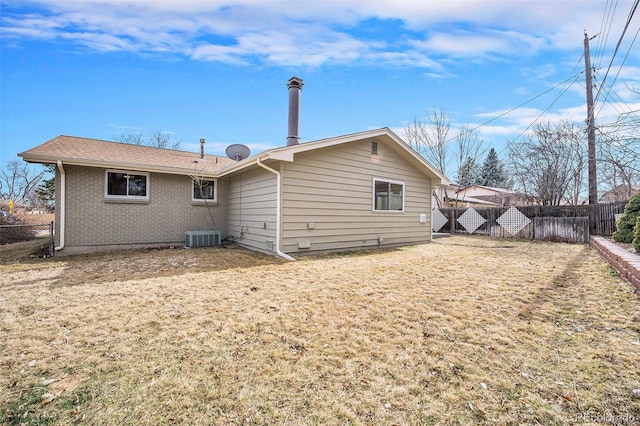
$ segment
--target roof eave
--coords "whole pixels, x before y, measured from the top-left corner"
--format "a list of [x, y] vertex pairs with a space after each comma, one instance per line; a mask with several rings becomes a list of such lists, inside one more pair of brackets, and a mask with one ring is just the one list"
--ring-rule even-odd
[[43, 155], [31, 155], [27, 152], [17, 154], [25, 161], [30, 163], [49, 164], [56, 164], [59, 160], [64, 165], [68, 165], [103, 168], [108, 169], [122, 169], [149, 172], [194, 176], [193, 175], [216, 178], [218, 173], [214, 171], [206, 171], [195, 168], [193, 170], [175, 167], [143, 165], [138, 163], [113, 162], [109, 162], [97, 160], [92, 160], [71, 158]]

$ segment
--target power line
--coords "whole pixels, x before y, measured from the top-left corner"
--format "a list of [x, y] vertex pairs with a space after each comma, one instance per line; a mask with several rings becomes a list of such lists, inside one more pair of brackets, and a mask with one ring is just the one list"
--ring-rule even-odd
[[612, 1], [608, 0], [606, 9], [605, 13], [606, 17], [603, 16], [603, 21], [601, 25], [600, 32], [596, 36], [599, 34], [604, 34], [604, 36], [599, 38], [598, 43], [596, 50], [595, 60], [593, 62], [598, 67], [603, 56], [605, 47], [607, 43], [616, 9], [618, 4], [618, 0], [615, 1], [615, 5]]
[[[566, 92], [577, 80], [580, 74], [575, 76], [574, 82], [573, 80], [554, 100], [535, 120], [514, 138], [510, 142], [515, 142], [519, 138], [535, 124], [539, 119], [545, 115]], [[507, 148], [503, 148], [500, 153], [501, 153]]]
[[[447, 139], [444, 143], [447, 143], [456, 139], [462, 135], [465, 135], [474, 131], [492, 122], [497, 120], [510, 113], [524, 106], [559, 87], [573, 79], [574, 81], [568, 86], [570, 87], [573, 83], [582, 73], [578, 73], [555, 85], [541, 93], [526, 101], [504, 112], [493, 118], [474, 127], [451, 138]], [[582, 56], [581, 58], [578, 62], [582, 61]], [[567, 88], [562, 93], [566, 92]], [[556, 98], [555, 103], [558, 98]]]
[[603, 79], [603, 85], [601, 85], [596, 95], [595, 99], [594, 104], [596, 103], [599, 97], [614, 60], [617, 53], [621, 44], [625, 34], [630, 24], [632, 18], [640, 2], [640, 0], [635, 0], [634, 4], [633, 4], [630, 12], [621, 35], [618, 41], [605, 75]]
[[[625, 109], [624, 106], [626, 106], [624, 99], [615, 91], [613, 87], [611, 87], [607, 95], [607, 98], [615, 98], [615, 102], [609, 102], [610, 107], [620, 114], [633, 111], [629, 107]], [[604, 102], [603, 102], [600, 109], [599, 114], [605, 106]]]
[[[639, 28], [630, 44], [630, 45], [621, 64], [620, 65], [616, 74], [613, 80], [609, 86], [609, 88], [600, 108], [599, 112], [601, 111], [608, 98], [610, 93], [613, 89], [613, 86], [619, 75], [628, 57], [632, 47], [640, 33], [640, 26]], [[602, 84], [601, 89], [604, 85], [604, 79]]]

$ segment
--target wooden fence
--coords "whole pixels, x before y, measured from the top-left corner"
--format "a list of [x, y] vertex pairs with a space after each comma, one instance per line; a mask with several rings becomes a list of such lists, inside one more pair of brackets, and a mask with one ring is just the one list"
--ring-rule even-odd
[[592, 234], [606, 236], [611, 236], [616, 229], [615, 224], [615, 216], [623, 213], [627, 202], [620, 203], [614, 203], [600, 204], [596, 205], [592, 216], [593, 218]]
[[[493, 237], [510, 238], [514, 237], [535, 240], [558, 241], [580, 243], [588, 243], [590, 234], [609, 236], [615, 231], [615, 215], [623, 213], [626, 203], [614, 203], [610, 204], [575, 206], [522, 206], [516, 207], [517, 211], [510, 207], [474, 208], [475, 212], [468, 212], [474, 218], [470, 219], [461, 218], [469, 208], [439, 208], [440, 213], [446, 218], [446, 223], [439, 229], [434, 231], [444, 233], [468, 233], [488, 235]], [[477, 227], [471, 233], [469, 228]]]

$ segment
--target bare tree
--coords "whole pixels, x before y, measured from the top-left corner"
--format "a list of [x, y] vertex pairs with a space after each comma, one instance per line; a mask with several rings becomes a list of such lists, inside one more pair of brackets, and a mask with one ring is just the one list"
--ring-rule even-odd
[[119, 142], [135, 145], [142, 145], [166, 149], [179, 150], [181, 142], [173, 139], [169, 133], [158, 130], [154, 130], [149, 137], [145, 138], [141, 132], [123, 133], [114, 137], [115, 140]]
[[[599, 188], [604, 191], [613, 191], [613, 197], [608, 201], [626, 201], [634, 194], [634, 186], [640, 185], [640, 111], [627, 109], [617, 116], [616, 122], [600, 123], [597, 128], [598, 134], [597, 138], [598, 148], [597, 156], [598, 164], [598, 174]], [[640, 95], [640, 91], [633, 86], [626, 86], [633, 95]]]
[[532, 133], [520, 143], [508, 142], [510, 166], [515, 186], [521, 191], [542, 205], [579, 204], [583, 193], [586, 149], [583, 142], [582, 129], [568, 122], [564, 121], [553, 125], [549, 123], [536, 125]]
[[405, 125], [405, 137], [411, 147], [423, 157], [437, 168], [442, 174], [446, 174], [446, 167], [449, 161], [448, 152], [447, 139], [451, 124], [450, 120], [443, 111], [434, 110], [426, 115], [426, 123], [414, 116], [413, 123]]
[[147, 140], [147, 144], [154, 147], [168, 149], [177, 150], [180, 146], [180, 142], [173, 139], [168, 133], [155, 130], [152, 134]]
[[16, 160], [12, 160], [5, 163], [0, 173], [0, 195], [3, 199], [23, 203], [27, 201], [33, 196], [41, 181], [46, 174], [46, 170], [34, 171], [30, 164]]
[[615, 191], [615, 196], [613, 201], [627, 201], [634, 193], [633, 188], [640, 180], [640, 138], [628, 140], [623, 138], [618, 137], [610, 138], [611, 137], [601, 140], [598, 153], [600, 186], [603, 190], [611, 190]]
[[456, 142], [455, 159], [456, 163], [457, 179], [458, 183], [460, 183], [460, 176], [464, 174], [468, 177], [468, 173], [464, 173], [462, 168], [467, 169], [471, 163], [475, 163], [479, 167], [481, 163], [481, 158], [486, 151], [485, 143], [474, 130], [469, 129], [469, 125], [464, 125], [459, 130], [455, 138]]
[[116, 141], [128, 144], [135, 145], [145, 145], [145, 139], [142, 134], [143, 133], [137, 132], [132, 132], [130, 133], [122, 133], [114, 137]]
[[[202, 200], [206, 208], [213, 227], [214, 229], [216, 227], [216, 223], [214, 215], [212, 208], [213, 206], [209, 203], [208, 192], [209, 188], [208, 185], [217, 185], [217, 183], [210, 178], [206, 178], [200, 170], [196, 167], [193, 174], [190, 176], [193, 182], [194, 188], [194, 197]], [[214, 192], [218, 188], [213, 188]]]
[[[620, 113], [615, 122], [598, 125], [598, 139], [599, 185], [601, 189], [606, 191], [611, 190], [615, 191], [616, 201], [627, 201], [633, 194], [633, 186], [640, 184], [640, 126], [639, 111]], [[629, 89], [634, 93], [633, 89]]]

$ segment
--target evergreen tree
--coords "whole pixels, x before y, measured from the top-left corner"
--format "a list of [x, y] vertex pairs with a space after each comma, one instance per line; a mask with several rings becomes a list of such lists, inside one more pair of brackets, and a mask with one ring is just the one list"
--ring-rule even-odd
[[478, 182], [480, 185], [492, 187], [500, 187], [504, 185], [506, 180], [506, 175], [503, 164], [499, 159], [497, 154], [494, 148], [491, 148], [480, 169]]
[[634, 240], [633, 238], [632, 243], [637, 253], [640, 253], [640, 216], [638, 216], [635, 227], [634, 236]]
[[631, 198], [626, 205], [622, 216], [615, 225], [617, 229], [613, 234], [613, 239], [618, 242], [628, 243], [632, 243], [634, 236], [634, 229], [640, 215], [640, 192]]
[[46, 173], [51, 173], [52, 177], [42, 180], [42, 184], [37, 187], [34, 194], [30, 197], [29, 202], [35, 207], [39, 209], [51, 212], [54, 208], [55, 202], [55, 176], [56, 164], [48, 164], [44, 166]]
[[38, 207], [42, 208], [43, 210], [52, 211], [55, 203], [55, 177], [53, 178], [44, 180], [42, 185], [36, 189], [36, 195], [38, 199], [39, 203]]
[[462, 187], [467, 187], [479, 183], [479, 169], [478, 165], [475, 160], [471, 157], [467, 157], [465, 161], [460, 167], [457, 178], [458, 184]]

